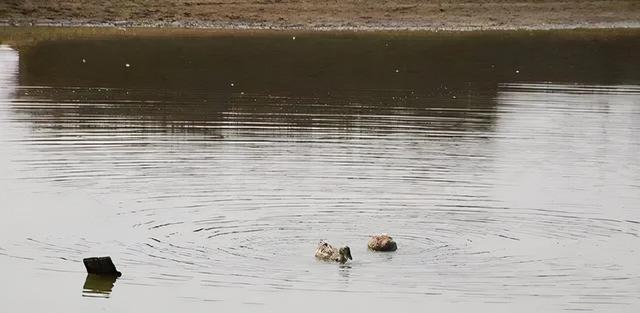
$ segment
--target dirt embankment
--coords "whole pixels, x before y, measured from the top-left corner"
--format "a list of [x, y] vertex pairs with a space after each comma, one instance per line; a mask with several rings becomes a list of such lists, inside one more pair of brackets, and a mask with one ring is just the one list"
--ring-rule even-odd
[[393, 0], [55, 0], [2, 0], [0, 4], [0, 24], [11, 25], [122, 26], [150, 26], [195, 27], [233, 29], [239, 28], [327, 29], [331, 30], [348, 29], [377, 29], [394, 30], [409, 29], [432, 30], [523, 29], [589, 28], [640, 27], [640, 0], [547, 0], [527, 1], [505, 0], [449, 1]]

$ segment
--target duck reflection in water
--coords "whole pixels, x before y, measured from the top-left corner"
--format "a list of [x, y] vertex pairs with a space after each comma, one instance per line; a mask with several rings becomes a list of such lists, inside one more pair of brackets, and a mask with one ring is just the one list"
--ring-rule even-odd
[[352, 266], [349, 264], [340, 264], [339, 269], [339, 275], [346, 280], [344, 281], [347, 282], [348, 282], [350, 277], [351, 269], [352, 271]]
[[109, 298], [117, 278], [116, 276], [108, 276], [92, 274], [87, 274], [87, 276], [83, 288], [82, 297]]

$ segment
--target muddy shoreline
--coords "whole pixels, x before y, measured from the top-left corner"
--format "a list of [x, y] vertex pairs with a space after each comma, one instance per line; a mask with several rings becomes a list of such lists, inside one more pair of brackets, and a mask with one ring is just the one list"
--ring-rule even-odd
[[26, 1], [9, 0], [0, 5], [0, 25], [9, 26], [120, 27], [186, 28], [220, 29], [227, 30], [256, 29], [330, 31], [340, 30], [355, 31], [429, 31], [526, 30], [624, 28], [640, 28], [640, 2], [625, 0], [597, 1], [517, 1], [513, 0], [451, 1], [428, 2], [413, 0], [372, 1], [364, 0], [349, 0], [332, 2], [269, 0], [218, 0], [158, 0], [150, 4], [139, 1], [96, 0]]

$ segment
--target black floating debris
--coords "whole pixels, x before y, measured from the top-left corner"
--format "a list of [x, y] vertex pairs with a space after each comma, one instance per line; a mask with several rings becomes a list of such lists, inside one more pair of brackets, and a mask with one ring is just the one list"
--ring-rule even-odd
[[110, 257], [109, 256], [105, 257], [94, 257], [82, 259], [88, 273], [98, 275], [119, 277], [123, 274], [117, 270]]

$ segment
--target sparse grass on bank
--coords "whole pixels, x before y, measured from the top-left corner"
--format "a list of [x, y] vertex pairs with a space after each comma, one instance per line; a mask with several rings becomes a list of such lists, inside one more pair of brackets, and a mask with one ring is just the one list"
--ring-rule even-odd
[[528, 1], [506, 0], [449, 1], [392, 0], [388, 1], [366, 0], [325, 1], [307, 0], [88, 0], [6, 0], [0, 2], [0, 24], [11, 25], [161, 27], [235, 29], [271, 29], [336, 30], [451, 30], [594, 28], [640, 27], [640, 0], [607, 0], [603, 1], [585, 0], [548, 0]]

